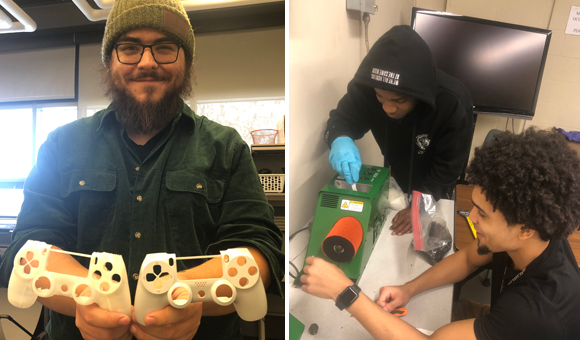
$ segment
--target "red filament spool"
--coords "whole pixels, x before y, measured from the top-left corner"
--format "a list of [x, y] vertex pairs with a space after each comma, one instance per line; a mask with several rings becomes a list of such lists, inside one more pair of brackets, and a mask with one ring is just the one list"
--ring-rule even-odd
[[362, 242], [363, 236], [363, 229], [361, 224], [357, 218], [350, 216], [345, 216], [338, 220], [322, 243], [322, 249], [324, 254], [330, 259], [337, 262], [347, 262], [352, 260], [356, 254]]

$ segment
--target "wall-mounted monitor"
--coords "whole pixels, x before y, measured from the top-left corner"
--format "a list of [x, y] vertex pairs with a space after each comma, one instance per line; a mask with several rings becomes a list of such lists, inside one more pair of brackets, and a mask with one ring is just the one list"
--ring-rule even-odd
[[551, 30], [541, 29], [453, 14], [413, 8], [412, 17], [412, 27], [425, 41], [430, 48], [438, 68], [461, 81], [468, 88], [473, 100], [475, 113], [483, 113], [496, 114], [525, 119], [530, 119], [534, 116], [544, 68], [551, 36]]

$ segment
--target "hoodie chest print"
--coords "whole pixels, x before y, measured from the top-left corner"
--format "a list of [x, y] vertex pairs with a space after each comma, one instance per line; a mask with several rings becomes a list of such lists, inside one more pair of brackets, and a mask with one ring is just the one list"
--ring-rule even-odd
[[377, 68], [373, 68], [371, 74], [371, 79], [383, 82], [389, 84], [398, 86], [399, 82], [400, 74], [393, 72], [382, 70]]
[[428, 147], [430, 143], [430, 139], [428, 139], [428, 135], [426, 134], [421, 134], [416, 136], [416, 143], [419, 149], [417, 150], [418, 152], [418, 154], [423, 154], [426, 150]]

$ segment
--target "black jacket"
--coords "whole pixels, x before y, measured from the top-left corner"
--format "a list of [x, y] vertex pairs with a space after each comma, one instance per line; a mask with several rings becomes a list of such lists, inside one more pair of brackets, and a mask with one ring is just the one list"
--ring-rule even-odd
[[[408, 193], [409, 188], [434, 195], [436, 199], [447, 198], [461, 172], [470, 152], [473, 128], [473, 106], [471, 98], [467, 90], [461, 82], [436, 68], [429, 48], [419, 35], [408, 26], [395, 26], [381, 37], [373, 46], [359, 67], [352, 81], [348, 84], [347, 93], [339, 102], [337, 108], [331, 111], [325, 135], [325, 140], [329, 146], [339, 135], [346, 135], [356, 140], [361, 138], [371, 130], [385, 158], [385, 166], [391, 166], [392, 175], [404, 191]], [[374, 88], [400, 93], [416, 98], [419, 102], [412, 111], [402, 119], [396, 120], [387, 116], [375, 95]]]

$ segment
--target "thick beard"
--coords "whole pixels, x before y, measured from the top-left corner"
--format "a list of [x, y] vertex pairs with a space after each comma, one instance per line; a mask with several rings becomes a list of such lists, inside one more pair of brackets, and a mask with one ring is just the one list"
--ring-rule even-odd
[[480, 246], [480, 242], [478, 238], [478, 244], [477, 253], [480, 255], [486, 255], [490, 253], [491, 253], [491, 251], [486, 245]]
[[[171, 88], [164, 94], [162, 98], [155, 102], [147, 99], [143, 102], [138, 101], [134, 96], [123, 87], [116, 84], [120, 83], [113, 78], [119, 75], [112, 75], [109, 67], [103, 71], [103, 80], [106, 90], [106, 94], [110, 96], [116, 111], [116, 117], [128, 133], [135, 134], [148, 134], [161, 130], [165, 127], [172, 121], [183, 104], [182, 96], [184, 99], [191, 94], [193, 79], [191, 70], [185, 74], [180, 83]], [[138, 74], [135, 78], [150, 77], [156, 79], [165, 80], [156, 72], [143, 72]]]

